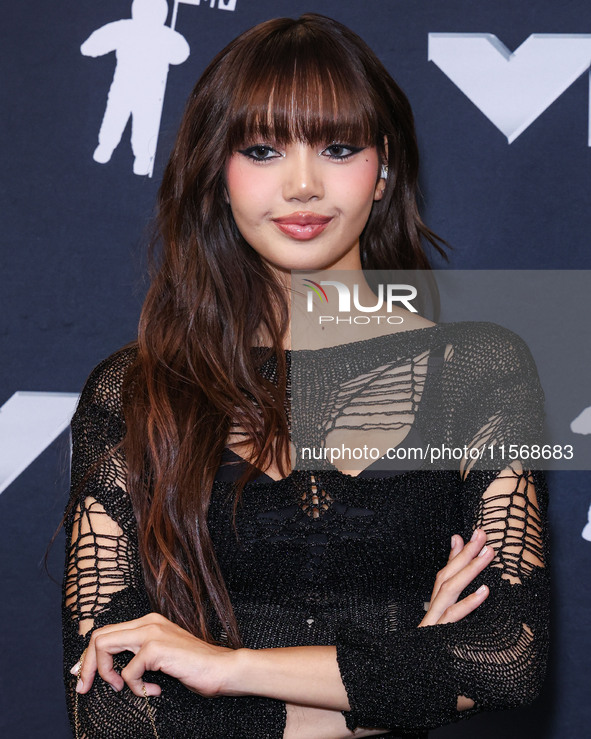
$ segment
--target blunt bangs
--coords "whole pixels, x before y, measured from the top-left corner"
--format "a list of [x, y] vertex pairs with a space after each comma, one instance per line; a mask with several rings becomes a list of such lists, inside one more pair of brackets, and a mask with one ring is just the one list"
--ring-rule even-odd
[[240, 50], [241, 68], [235, 90], [231, 92], [227, 124], [229, 153], [244, 145], [259, 142], [273, 142], [282, 145], [297, 141], [313, 145], [336, 142], [360, 146], [379, 146], [378, 118], [365, 71], [356, 54], [350, 53], [345, 44], [335, 42], [325, 34], [299, 25], [266, 37], [262, 42]]

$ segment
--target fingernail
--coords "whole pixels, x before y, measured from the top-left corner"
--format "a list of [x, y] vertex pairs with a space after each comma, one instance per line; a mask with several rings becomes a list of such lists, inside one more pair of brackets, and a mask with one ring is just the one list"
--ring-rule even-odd
[[485, 592], [486, 590], [486, 586], [484, 585], [482, 585], [477, 589], [476, 594], [481, 594]]
[[79, 660], [70, 670], [70, 672], [71, 674], [76, 675], [80, 667], [81, 663]]
[[454, 549], [456, 543], [456, 539], [455, 535], [452, 535], [451, 540], [451, 549]]
[[78, 679], [76, 686], [76, 692], [81, 692], [81, 691], [83, 687], [83, 681], [80, 679]]
[[479, 529], [475, 529], [471, 537], [471, 541], [474, 541], [478, 535], [479, 531]]
[[483, 546], [478, 555], [478, 557], [482, 557], [488, 551], [488, 547], [486, 545], [484, 546]]
[[116, 692], [119, 692], [119, 688], [118, 688], [115, 686], [111, 684], [112, 689]]

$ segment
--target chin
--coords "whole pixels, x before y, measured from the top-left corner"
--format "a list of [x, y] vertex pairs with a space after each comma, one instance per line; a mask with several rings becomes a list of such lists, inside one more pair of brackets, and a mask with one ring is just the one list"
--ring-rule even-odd
[[[287, 272], [296, 271], [303, 271], [310, 272], [323, 271], [328, 270], [332, 268], [332, 263], [314, 263], [307, 262], [303, 263], [297, 263], [286, 266], [279, 267], [279, 269]], [[336, 266], [335, 269], [339, 269]]]
[[285, 260], [284, 264], [290, 264], [285, 269], [298, 270], [316, 271], [334, 269], [353, 269], [357, 261], [345, 255], [328, 255], [324, 256], [317, 254], [310, 254], [308, 255], [302, 255], [297, 259]]
[[328, 269], [335, 263], [335, 260], [303, 259], [294, 259], [290, 260], [267, 260], [272, 267], [283, 272], [290, 272], [295, 270], [306, 271], [316, 271]]

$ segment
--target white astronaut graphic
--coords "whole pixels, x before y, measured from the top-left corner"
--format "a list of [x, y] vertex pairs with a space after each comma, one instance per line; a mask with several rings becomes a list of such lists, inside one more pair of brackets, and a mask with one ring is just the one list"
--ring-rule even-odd
[[[591, 434], [591, 406], [588, 406], [572, 421], [570, 427], [572, 432], [574, 433], [586, 435]], [[588, 512], [588, 521], [581, 534], [584, 539], [591, 542], [591, 505]]]
[[588, 521], [583, 529], [581, 534], [584, 539], [591, 542], [591, 505], [588, 511]]
[[188, 58], [190, 51], [188, 43], [181, 34], [165, 25], [168, 12], [167, 0], [133, 0], [131, 8], [131, 19], [124, 19], [109, 23], [93, 32], [80, 48], [83, 55], [95, 57], [115, 51], [117, 63], [98, 137], [99, 142], [93, 154], [94, 160], [100, 163], [108, 162], [120, 141], [130, 115], [132, 119], [131, 142], [134, 159], [133, 172], [138, 175], [152, 175], [163, 102], [169, 66], [181, 64]]

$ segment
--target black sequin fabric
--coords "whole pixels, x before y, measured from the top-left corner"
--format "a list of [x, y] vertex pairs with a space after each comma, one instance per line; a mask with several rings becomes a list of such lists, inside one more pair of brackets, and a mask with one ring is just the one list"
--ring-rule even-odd
[[[326, 462], [309, 471], [297, 464], [287, 478], [275, 481], [263, 473], [246, 486], [237, 513], [238, 540], [232, 527], [233, 481], [241, 470], [240, 458], [227, 449], [215, 482], [207, 521], [245, 646], [252, 649], [309, 645], [335, 645], [339, 669], [351, 709], [343, 712], [347, 727], [382, 727], [384, 736], [426, 737], [428, 729], [467, 718], [479, 711], [514, 707], [533, 701], [543, 683], [548, 647], [549, 581], [546, 525], [547, 491], [543, 474], [518, 461], [495, 468], [484, 459], [464, 469], [457, 463], [439, 469], [420, 465], [388, 470], [372, 464], [355, 477]], [[319, 389], [308, 407], [325, 412], [331, 429], [340, 413], [350, 427], [367, 428], [369, 402], [385, 387], [383, 370], [376, 382], [359, 382], [377, 368], [389, 367], [401, 404], [397, 417], [381, 407], [377, 418], [394, 431], [409, 427], [402, 444], [501, 444], [531, 443], [541, 436], [543, 396], [533, 360], [524, 342], [510, 331], [489, 323], [460, 323], [402, 332], [372, 341], [371, 352], [358, 343], [318, 350], [321, 361], [299, 364], [298, 382]], [[63, 596], [64, 678], [72, 727], [75, 679], [68, 670], [79, 658], [94, 628], [138, 618], [150, 611], [138, 552], [136, 523], [125, 488], [125, 461], [120, 450], [112, 452], [125, 433], [120, 394], [122, 380], [135, 352], [126, 348], [104, 361], [90, 374], [72, 422], [72, 510], [66, 522], [67, 549]], [[284, 702], [263, 697], [200, 697], [162, 673], [145, 677], [162, 685], [162, 697], [150, 699], [161, 739], [282, 738], [286, 719]], [[469, 539], [475, 527], [483, 528], [496, 551], [495, 559], [470, 585], [464, 595], [487, 583], [491, 594], [481, 606], [460, 621], [418, 628], [429, 602], [436, 573], [447, 561], [452, 533]], [[79, 697], [80, 736], [89, 739], [140, 739], [154, 736], [145, 700], [125, 689], [117, 694], [97, 676], [90, 693]], [[299, 418], [290, 418], [292, 437], [316, 432], [305, 404]], [[458, 695], [474, 700], [474, 708], [457, 710]], [[117, 655], [115, 664], [121, 668], [132, 655]], [[273, 360], [261, 370], [273, 379]], [[220, 625], [213, 635], [223, 642], [225, 635]], [[334, 392], [322, 383], [332, 376]]]

